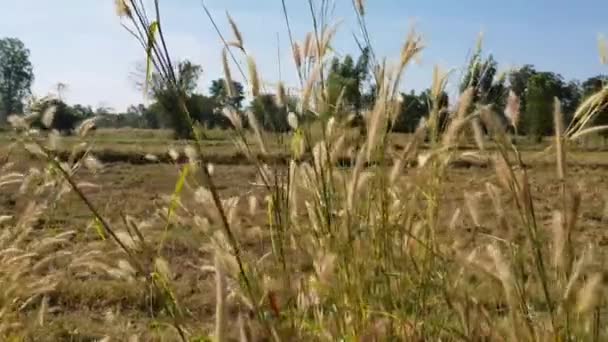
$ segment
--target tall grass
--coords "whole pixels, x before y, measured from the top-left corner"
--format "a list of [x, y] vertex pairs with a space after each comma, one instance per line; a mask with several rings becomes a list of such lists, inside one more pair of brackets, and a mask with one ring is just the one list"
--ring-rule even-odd
[[[166, 313], [165, 318], [182, 341], [190, 340], [192, 328], [172, 288], [172, 272], [161, 247], [168, 230], [177, 223], [198, 227], [215, 256], [213, 264], [201, 268], [215, 272], [216, 298], [215, 330], [212, 334], [216, 341], [298, 340], [359, 341], [402, 340], [492, 340], [500, 341], [589, 340], [600, 341], [608, 338], [605, 320], [605, 269], [603, 257], [589, 242], [577, 238], [582, 190], [568, 174], [568, 148], [574, 140], [598, 130], [587, 126], [608, 101], [608, 87], [582, 104], [576, 115], [577, 124], [565, 128], [558, 99], [555, 103], [555, 135], [552, 146], [556, 157], [556, 180], [560, 185], [560, 201], [549, 223], [539, 219], [529, 171], [493, 108], [472, 103], [471, 89], [464, 92], [443, 127], [441, 99], [448, 75], [436, 68], [432, 82], [431, 110], [399, 154], [392, 153], [390, 127], [399, 111], [399, 91], [406, 68], [423, 49], [421, 37], [413, 30], [404, 40], [400, 57], [395, 63], [372, 63], [377, 100], [364, 114], [367, 128], [356, 147], [346, 145], [351, 117], [338, 98], [331, 104], [325, 77], [335, 27], [329, 24], [325, 0], [318, 9], [309, 1], [314, 29], [300, 44], [292, 37], [295, 62], [302, 86], [298, 110], [288, 115], [294, 133], [286, 146], [292, 156], [288, 164], [264, 162], [272, 136], [261, 130], [253, 115], [245, 115], [254, 132], [250, 135], [243, 127], [241, 114], [229, 106], [223, 110], [234, 126], [235, 146], [251, 161], [266, 197], [222, 198], [214, 184], [213, 167], [207, 163], [200, 134], [193, 127], [194, 143], [186, 151], [190, 163], [183, 167], [175, 189], [156, 218], [163, 222], [161, 232], [141, 231], [141, 222], [125, 217], [123, 230], [106, 221], [81, 189], [91, 185], [75, 182], [75, 174], [82, 165], [94, 170], [101, 167], [89, 153], [67, 165], [59, 162], [51, 147], [23, 133], [21, 142], [55, 169], [55, 182], [76, 193], [93, 213], [100, 239], [116, 246], [124, 260], [113, 273], [129, 281], [128, 285], [147, 288]], [[3, 272], [0, 283], [10, 290], [23, 281], [50, 285], [2, 292], [2, 318], [17, 313], [20, 307], [10, 304], [41, 298], [40, 310], [45, 310], [45, 294], [62, 274], [56, 267], [51, 275], [34, 273], [40, 268], [28, 260], [45, 253], [37, 248], [47, 240], [34, 240], [22, 247], [28, 225], [17, 223], [3, 234], [0, 262], [7, 271], [19, 260], [19, 272]], [[446, 215], [446, 183], [454, 160], [464, 157], [458, 147], [470, 127], [485, 125], [489, 136], [480, 138], [493, 149], [480, 148], [474, 156], [489, 162], [496, 172], [483, 193], [466, 193], [459, 209]], [[163, 34], [158, 2], [149, 10], [139, 1], [118, 0], [118, 12], [146, 52], [149, 66], [161, 75], [166, 83], [179, 91]], [[244, 57], [248, 63], [250, 93], [260, 93], [257, 66], [244, 45], [246, 33], [241, 33], [236, 22], [229, 18], [236, 41], [225, 45], [222, 65], [229, 85], [232, 70], [227, 56], [236, 47], [234, 58]], [[266, 242], [264, 251], [250, 251], [244, 247], [251, 234], [239, 226], [239, 216], [259, 214], [258, 205], [265, 205], [265, 230], [256, 235]], [[354, 1], [365, 43], [369, 44], [363, 1]], [[199, 206], [189, 208], [179, 200], [185, 188], [193, 189]], [[490, 219], [480, 214], [482, 201], [491, 202], [495, 215]], [[351, 168], [338, 167], [338, 159], [349, 154], [354, 161]], [[0, 179], [7, 184], [18, 181], [20, 174], [7, 174]], [[52, 237], [53, 244], [64, 242], [71, 232]], [[177, 115], [189, 116], [182, 97]], [[251, 213], [239, 210], [238, 202], [247, 200]], [[299, 158], [305, 148], [313, 155], [308, 162]], [[25, 119], [13, 118], [16, 127], [28, 127]], [[312, 130], [314, 125], [321, 125], [320, 135]], [[284, 17], [289, 18], [287, 6], [283, 3]], [[278, 105], [288, 103], [279, 96]], [[24, 217], [36, 217], [30, 211]]]

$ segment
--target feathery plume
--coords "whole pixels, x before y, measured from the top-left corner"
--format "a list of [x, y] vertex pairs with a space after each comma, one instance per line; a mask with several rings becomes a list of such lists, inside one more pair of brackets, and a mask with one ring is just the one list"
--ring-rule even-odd
[[162, 276], [164, 279], [169, 280], [173, 279], [173, 275], [170, 269], [169, 263], [163, 258], [161, 257], [157, 257], [154, 262], [155, 270], [158, 274]]
[[178, 160], [179, 158], [179, 153], [173, 148], [169, 148], [168, 153], [168, 154], [170, 157], [174, 162]]
[[485, 145], [482, 128], [481, 127], [480, 121], [478, 118], [474, 118], [471, 122], [472, 129], [474, 134], [474, 138], [477, 146], [479, 150], [484, 151], [485, 149]]
[[311, 52], [314, 51], [314, 47], [312, 45], [314, 44], [312, 38], [312, 33], [308, 31], [302, 45], [302, 58], [305, 60], [313, 56]]
[[242, 35], [235, 22], [228, 12], [226, 12], [226, 15], [237, 43], [238, 47], [242, 50], [244, 49], [243, 38], [242, 40]]
[[47, 128], [49, 128], [52, 126], [54, 119], [57, 107], [53, 105], [50, 105], [43, 113], [41, 119], [42, 124]]
[[200, 204], [206, 204], [211, 203], [213, 198], [211, 192], [207, 189], [203, 187], [200, 187], [195, 191], [194, 196], [195, 201], [199, 203]]
[[132, 13], [130, 8], [128, 5], [126, 0], [115, 0], [115, 7], [116, 13], [120, 18], [126, 17], [130, 18], [132, 17]]
[[242, 121], [240, 115], [233, 108], [225, 107], [224, 107], [222, 111], [222, 112], [226, 118], [228, 118], [231, 123], [235, 129], [240, 130], [243, 128]]
[[256, 64], [255, 61], [251, 55], [247, 55], [247, 59], [251, 89], [252, 96], [255, 97], [259, 96], [260, 90], [260, 82]]
[[603, 283], [603, 275], [600, 273], [596, 273], [591, 276], [586, 282], [579, 292], [578, 297], [577, 304], [576, 308], [578, 313], [588, 313], [600, 304], [601, 300], [602, 291]]
[[563, 300], [569, 300], [571, 295], [572, 290], [586, 266], [591, 263], [592, 257], [591, 248], [587, 247], [582, 253], [582, 254], [575, 263], [573, 268], [569, 279], [564, 291]]
[[228, 97], [234, 97], [236, 92], [234, 88], [234, 84], [232, 80], [231, 72], [230, 67], [228, 61], [227, 53], [227, 49], [225, 47], [222, 51], [222, 62], [224, 74], [224, 81]]
[[287, 121], [289, 125], [293, 130], [297, 130], [298, 128], [298, 119], [297, 115], [293, 112], [289, 112], [287, 117]]
[[93, 156], [89, 154], [85, 158], [83, 163], [86, 168], [94, 172], [96, 172], [102, 169], [103, 165], [98, 159]]
[[518, 96], [511, 90], [510, 90], [508, 95], [507, 102], [504, 113], [509, 120], [511, 125], [517, 133], [517, 129], [519, 122], [520, 118], [521, 102]]
[[297, 42], [294, 42], [292, 49], [293, 56], [294, 60], [294, 62], [297, 68], [300, 69], [302, 65], [302, 56], [300, 47]]
[[287, 97], [285, 87], [283, 83], [284, 82], [279, 82], [277, 86], [276, 105], [281, 108], [283, 108], [287, 106]]
[[80, 124], [75, 130], [80, 137], [83, 137], [87, 135], [89, 131], [95, 127], [95, 123], [97, 119], [96, 117], [95, 117], [84, 120], [85, 121], [81, 122]]
[[423, 49], [422, 42], [422, 38], [416, 31], [412, 29], [408, 34], [406, 41], [403, 47], [402, 47], [400, 64], [401, 63], [400, 70], [406, 65]]

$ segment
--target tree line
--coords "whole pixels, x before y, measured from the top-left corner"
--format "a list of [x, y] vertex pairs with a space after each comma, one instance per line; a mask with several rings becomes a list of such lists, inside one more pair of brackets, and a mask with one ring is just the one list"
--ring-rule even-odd
[[[98, 116], [97, 127], [168, 128], [174, 130], [176, 138], [188, 138], [191, 133], [190, 121], [185, 118], [176, 98], [183, 98], [192, 122], [206, 128], [229, 128], [230, 122], [222, 113], [222, 108], [229, 105], [241, 115], [246, 126], [246, 111], [250, 111], [257, 119], [265, 130], [283, 132], [290, 130], [287, 118], [288, 111], [295, 110], [296, 98], [288, 98], [287, 103], [278, 103], [276, 95], [271, 93], [261, 94], [245, 105], [244, 86], [238, 82], [227, 83], [224, 79], [213, 80], [208, 88], [208, 95], [197, 92], [202, 67], [186, 60], [174, 66], [178, 89], [167, 87], [158, 75], [150, 74], [145, 83], [140, 85], [154, 101], [148, 106], [142, 104], [130, 106], [124, 113], [117, 113], [108, 108], [93, 108], [81, 105], [70, 105], [64, 102], [60, 96], [48, 99], [44, 105], [55, 107], [55, 115], [50, 128], [69, 134], [80, 121], [94, 116]], [[502, 114], [505, 124], [516, 133], [539, 139], [553, 133], [552, 110], [554, 97], [561, 99], [567, 120], [571, 120], [578, 105], [587, 98], [607, 85], [608, 75], [595, 75], [583, 81], [567, 80], [557, 72], [538, 70], [532, 65], [527, 65], [511, 71], [499, 74], [497, 62], [492, 55], [484, 56], [479, 49], [471, 57], [460, 82], [460, 92], [472, 87], [474, 104], [491, 105], [497, 113]], [[333, 59], [328, 67], [327, 82], [327, 102], [333, 104], [341, 103], [344, 113], [354, 113], [356, 118], [362, 119], [363, 113], [374, 104], [376, 89], [371, 71], [369, 51], [363, 48], [356, 61], [351, 55]], [[34, 75], [30, 59], [30, 52], [20, 40], [15, 38], [0, 39], [0, 120], [5, 121], [8, 115], [23, 113], [25, 101], [31, 92]], [[413, 91], [401, 93], [400, 113], [391, 124], [392, 131], [400, 132], [413, 132], [422, 118], [428, 115], [430, 108], [430, 88], [419, 92]], [[509, 120], [504, 111], [511, 96], [517, 96], [520, 115], [519, 121]], [[608, 124], [608, 109], [598, 117], [596, 124]], [[451, 100], [446, 93], [441, 98], [441, 105], [448, 108]]]

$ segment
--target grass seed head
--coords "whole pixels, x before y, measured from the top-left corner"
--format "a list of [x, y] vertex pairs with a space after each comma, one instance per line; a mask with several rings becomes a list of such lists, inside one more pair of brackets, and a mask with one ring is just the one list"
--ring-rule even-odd
[[287, 96], [284, 84], [283, 82], [279, 82], [277, 86], [277, 94], [275, 98], [276, 100], [276, 104], [279, 108], [283, 108], [287, 107]]
[[249, 75], [249, 80], [251, 87], [251, 93], [254, 98], [259, 96], [260, 94], [260, 81], [257, 66], [255, 62], [255, 61], [251, 55], [247, 55], [247, 59]]
[[508, 95], [506, 108], [505, 109], [505, 115], [509, 120], [512, 127], [517, 130], [519, 123], [521, 111], [521, 102], [518, 96], [511, 90], [510, 90]]
[[240, 115], [237, 111], [232, 108], [228, 107], [224, 107], [222, 111], [222, 112], [226, 118], [230, 121], [234, 128], [238, 130], [242, 130], [243, 128], [242, 121]]
[[132, 14], [131, 9], [127, 3], [127, 0], [115, 0], [115, 7], [116, 13], [119, 17], [123, 18], [124, 17], [131, 18]]
[[226, 12], [226, 15], [235, 38], [239, 48], [243, 51], [244, 47], [242, 35], [235, 22], [228, 12]]
[[602, 293], [604, 285], [603, 284], [603, 274], [597, 273], [591, 276], [586, 282], [579, 292], [577, 302], [576, 309], [578, 313], [587, 313], [597, 307], [601, 302]]
[[89, 154], [84, 159], [83, 163], [85, 167], [91, 171], [96, 172], [100, 171], [103, 167], [103, 164], [95, 157], [93, 155]]
[[297, 42], [294, 42], [293, 49], [292, 47], [292, 52], [295, 64], [298, 69], [301, 69], [302, 65], [302, 55], [300, 47]]
[[43, 113], [41, 119], [42, 124], [47, 128], [50, 128], [52, 125], [54, 120], [57, 107], [53, 105], [50, 105]]
[[298, 124], [299, 121], [297, 115], [293, 112], [289, 112], [287, 117], [287, 121], [289, 125], [294, 131], [297, 130], [299, 125]]

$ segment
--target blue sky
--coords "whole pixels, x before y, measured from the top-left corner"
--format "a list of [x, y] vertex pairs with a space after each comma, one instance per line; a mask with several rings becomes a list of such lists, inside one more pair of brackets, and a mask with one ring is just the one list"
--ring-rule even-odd
[[[484, 32], [484, 48], [487, 53], [493, 53], [502, 70], [527, 63], [534, 64], [538, 69], [560, 72], [564, 77], [582, 79], [608, 70], [599, 64], [596, 39], [600, 33], [608, 34], [608, 1], [602, 0], [505, 0], [501, 1], [465, 0], [367, 0], [368, 25], [377, 54], [390, 58], [398, 56], [401, 45], [412, 23], [422, 33], [426, 46], [420, 64], [407, 69], [404, 87], [418, 90], [429, 86], [433, 66], [437, 64], [447, 69], [461, 68], [480, 31]], [[120, 25], [114, 10], [114, 0], [2, 0], [0, 6], [0, 35], [21, 38], [30, 50], [36, 76], [34, 94], [46, 95], [58, 81], [69, 85], [65, 96], [69, 102], [95, 106], [102, 105], [123, 109], [130, 104], [143, 102], [142, 94], [135, 89], [130, 74], [144, 58], [144, 53]], [[279, 0], [205, 0], [225, 36], [230, 36], [224, 10], [229, 11], [242, 31], [246, 47], [255, 57], [264, 80], [270, 82], [278, 80], [277, 31], [280, 42], [282, 75], [286, 83], [297, 85]], [[200, 88], [204, 92], [212, 79], [221, 76], [220, 43], [198, 0], [160, 0], [165, 20], [164, 25], [170, 49], [176, 59], [188, 58], [204, 67]], [[335, 0], [334, 19], [342, 21], [334, 46], [341, 52], [357, 52], [351, 33], [358, 32], [350, 0]], [[312, 28], [306, 0], [286, 0], [296, 39], [300, 40]]]

